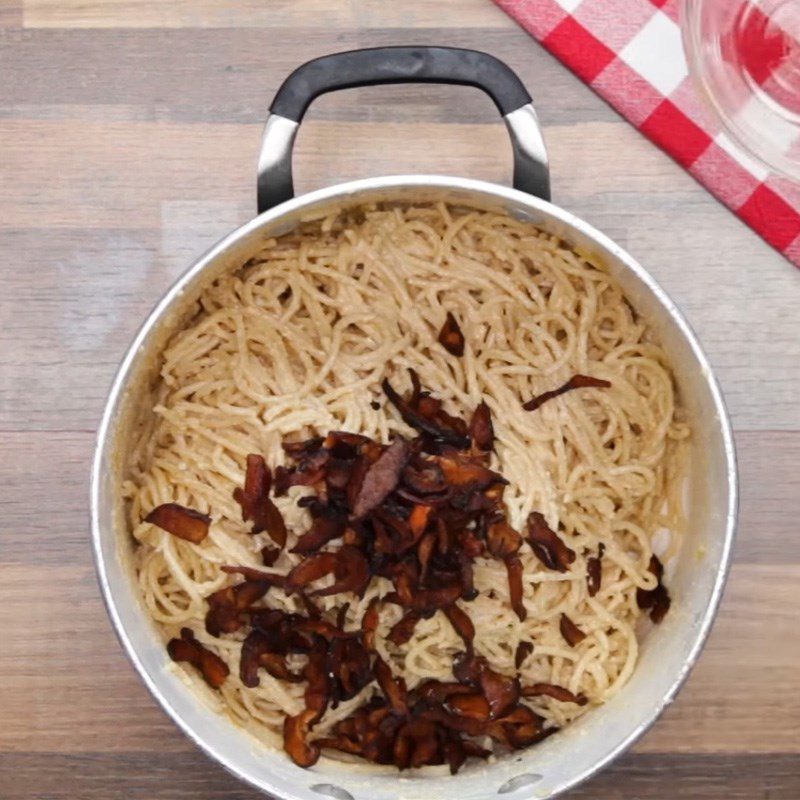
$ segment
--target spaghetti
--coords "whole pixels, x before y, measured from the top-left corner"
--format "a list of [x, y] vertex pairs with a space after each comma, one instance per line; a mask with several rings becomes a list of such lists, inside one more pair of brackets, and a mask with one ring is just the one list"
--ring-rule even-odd
[[[219, 278], [200, 298], [195, 316], [165, 349], [152, 413], [131, 453], [125, 490], [136, 551], [138, 581], [146, 608], [168, 639], [184, 628], [228, 666], [231, 673], [215, 693], [187, 669], [199, 691], [264, 742], [280, 747], [284, 719], [303, 710], [303, 685], [279, 680], [263, 670], [258, 687], [246, 687], [238, 677], [242, 633], [211, 635], [204, 628], [208, 596], [232, 583], [222, 564], [264, 568], [258, 552], [271, 542], [266, 534], [251, 535], [232, 493], [243, 483], [247, 454], [260, 453], [273, 468], [287, 462], [281, 442], [336, 430], [354, 431], [381, 442], [412, 432], [380, 392], [385, 377], [406, 391], [410, 368], [451, 414], [486, 403], [493, 418], [495, 445], [490, 464], [509, 481], [504, 497], [511, 526], [520, 531], [537, 511], [577, 555], [565, 572], [550, 570], [526, 543], [521, 550], [524, 621], [511, 608], [505, 565], [501, 561], [478, 557], [473, 570], [478, 597], [463, 605], [475, 626], [474, 650], [498, 673], [519, 676], [524, 685], [548, 684], [589, 699], [585, 706], [566, 701], [555, 691], [526, 698], [524, 703], [558, 728], [619, 691], [636, 665], [639, 597], [658, 589], [651, 565], [655, 532], [680, 530], [683, 465], [688, 429], [677, 402], [667, 358], [612, 278], [600, 266], [527, 223], [502, 215], [440, 205], [384, 205], [345, 211], [268, 242], [239, 272]], [[382, 608], [376, 633], [377, 653], [412, 688], [427, 680], [453, 681], [452, 662], [464, 645], [443, 612], [418, 622], [408, 642], [396, 646], [385, 638], [403, 611], [389, 604]], [[211, 516], [209, 535], [199, 544], [177, 538], [143, 519], [153, 508], [173, 502]], [[272, 569], [285, 575], [302, 557], [288, 551], [309, 525], [308, 511], [295, 502], [307, 490], [298, 486], [275, 501], [288, 527], [289, 542]], [[312, 735], [321, 738], [379, 691], [374, 683], [323, 716]], [[389, 580], [374, 577], [362, 599], [350, 595], [344, 623], [356, 629], [371, 601], [393, 590]], [[459, 320], [464, 352], [457, 359], [436, 339], [449, 315]], [[576, 374], [591, 375], [612, 385], [555, 395]], [[275, 588], [266, 599], [271, 608], [302, 612], [300, 599]], [[573, 645], [564, 639], [564, 617], [585, 635]], [[522, 402], [549, 392], [553, 398], [527, 412]], [[338, 609], [342, 598], [324, 597], [317, 602], [324, 611]]]

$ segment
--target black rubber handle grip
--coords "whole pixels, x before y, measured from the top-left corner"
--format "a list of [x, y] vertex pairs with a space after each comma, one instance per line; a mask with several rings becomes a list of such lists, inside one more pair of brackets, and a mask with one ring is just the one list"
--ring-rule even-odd
[[279, 88], [270, 108], [271, 112], [299, 123], [312, 101], [320, 95], [336, 90], [366, 86], [408, 83], [432, 83], [466, 85], [479, 88], [489, 95], [503, 116], [531, 102], [531, 98], [517, 75], [500, 60], [484, 52], [465, 49], [429, 46], [393, 46], [336, 53], [307, 62], [292, 73]]

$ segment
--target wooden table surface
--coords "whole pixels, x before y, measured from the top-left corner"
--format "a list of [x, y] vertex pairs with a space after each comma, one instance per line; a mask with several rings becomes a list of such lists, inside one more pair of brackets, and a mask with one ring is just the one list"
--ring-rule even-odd
[[[487, 49], [515, 67], [536, 98], [552, 160], [554, 200], [605, 231], [639, 258], [681, 306], [697, 331], [722, 382], [736, 430], [742, 479], [741, 522], [735, 562], [721, 612], [703, 657], [674, 705], [628, 755], [568, 797], [607, 800], [800, 798], [800, 478], [800, 274], [486, 0], [266, 0], [0, 0], [0, 258], [3, 266], [0, 323], [0, 797], [4, 800], [255, 800], [257, 796], [204, 757], [178, 732], [141, 685], [115, 639], [96, 587], [87, 534], [89, 462], [103, 399], [118, 362], [146, 312], [179, 274], [216, 239], [254, 215], [254, 166], [267, 104], [283, 77], [302, 61], [327, 52], [379, 44], [436, 43]], [[316, 102], [299, 136], [296, 157], [299, 190], [390, 172], [437, 172], [509, 181], [510, 149], [491, 103], [476, 90], [432, 87], [394, 87], [335, 94]]]

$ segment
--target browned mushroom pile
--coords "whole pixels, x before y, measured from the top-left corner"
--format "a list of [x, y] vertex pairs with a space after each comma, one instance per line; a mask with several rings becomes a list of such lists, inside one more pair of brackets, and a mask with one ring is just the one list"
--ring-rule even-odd
[[[245, 485], [233, 493], [254, 533], [266, 532], [275, 544], [262, 549], [263, 565], [271, 568], [287, 543], [287, 527], [269, 493], [282, 497], [294, 485], [313, 490], [297, 501], [310, 512], [311, 524], [290, 550], [303, 559], [286, 574], [239, 566], [224, 566], [223, 571], [244, 579], [209, 596], [206, 629], [213, 637], [244, 631], [239, 676], [246, 687], [258, 686], [260, 668], [281, 681], [305, 683], [305, 710], [284, 720], [284, 747], [294, 761], [305, 768], [315, 763], [324, 747], [402, 768], [446, 763], [454, 774], [469, 756], [486, 757], [489, 740], [499, 747], [519, 750], [555, 732], [522, 699], [543, 696], [585, 705], [586, 698], [552, 684], [521, 685], [519, 678], [498, 674], [472, 649], [476, 630], [465, 608], [474, 599], [473, 562], [478, 555], [500, 559], [506, 566], [512, 609], [525, 620], [520, 549], [525, 539], [545, 568], [566, 573], [577, 556], [537, 511], [531, 514], [523, 534], [508, 523], [502, 494], [508, 482], [488, 465], [495, 438], [489, 407], [481, 402], [467, 422], [444, 411], [441, 401], [422, 390], [417, 375], [411, 370], [412, 394], [402, 398], [386, 379], [382, 384], [386, 397], [417, 436], [411, 439], [397, 436], [387, 445], [361, 435], [339, 431], [283, 446], [293, 465], [270, 470], [261, 455], [248, 455]], [[453, 663], [454, 682], [428, 681], [410, 691], [378, 653], [375, 645], [381, 605], [400, 605], [403, 615], [386, 636], [396, 646], [409, 641], [418, 622], [442, 610], [465, 645]], [[193, 664], [212, 688], [219, 688], [229, 674], [226, 664], [185, 630], [167, 646], [172, 659]], [[207, 534], [211, 518], [175, 504], [160, 505], [146, 519], [177, 536], [198, 544]], [[327, 737], [314, 739], [311, 732], [326, 710], [354, 697], [374, 680], [381, 692], [336, 725]], [[346, 630], [347, 596], [362, 597], [375, 576], [390, 580], [395, 590], [370, 603], [357, 629]], [[658, 622], [670, 607], [659, 561], [654, 556], [650, 566], [659, 583], [655, 590], [638, 594], [637, 601]], [[525, 403], [529, 411], [570, 388], [609, 386], [606, 382], [577, 375], [565, 385]], [[264, 599], [273, 586], [299, 598], [304, 614], [269, 608]], [[464, 345], [457, 323], [449, 318], [439, 340], [451, 353], [460, 355]], [[592, 597], [600, 590], [602, 549], [587, 560], [587, 588]], [[568, 645], [575, 646], [587, 636], [564, 614], [559, 627]], [[343, 599], [335, 614], [322, 614], [312, 598], [335, 595]], [[516, 654], [517, 669], [533, 650], [533, 642], [521, 642]]]

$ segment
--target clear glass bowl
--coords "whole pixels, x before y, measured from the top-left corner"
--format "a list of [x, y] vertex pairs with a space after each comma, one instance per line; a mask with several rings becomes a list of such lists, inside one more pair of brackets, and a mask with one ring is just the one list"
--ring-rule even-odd
[[800, 183], [800, 0], [683, 0], [681, 24], [685, 49], [690, 70], [731, 139], [767, 168]]

